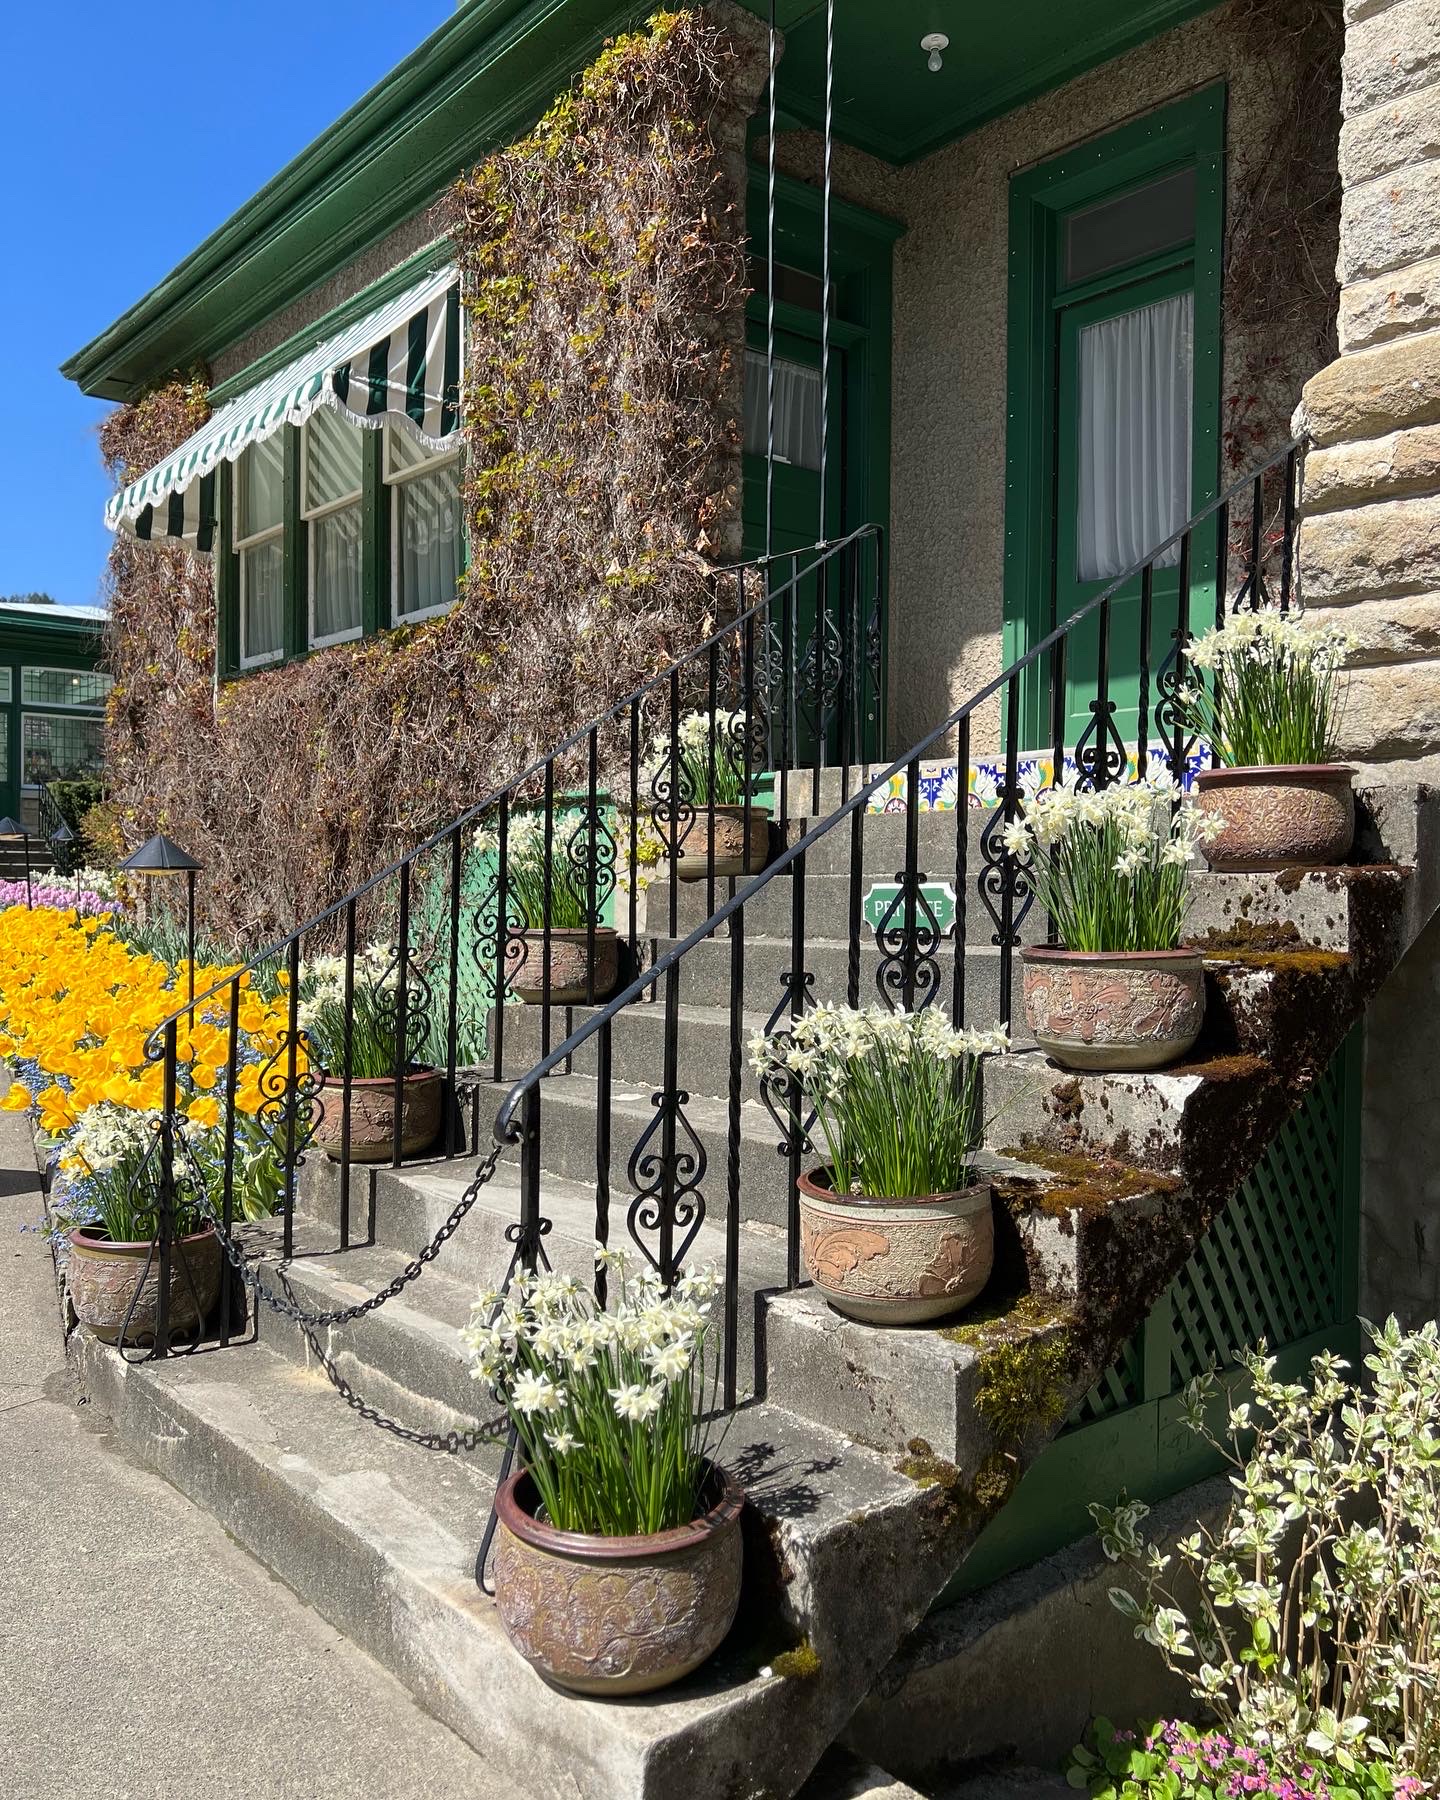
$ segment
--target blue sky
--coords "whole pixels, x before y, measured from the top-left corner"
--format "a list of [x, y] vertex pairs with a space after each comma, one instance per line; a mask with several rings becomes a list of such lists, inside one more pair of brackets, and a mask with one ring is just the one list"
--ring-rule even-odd
[[101, 518], [108, 490], [95, 433], [109, 403], [88, 399], [58, 374], [58, 365], [117, 317], [451, 13], [452, 0], [156, 0], [140, 15], [93, 0], [49, 0], [43, 5], [9, 7], [2, 38], [10, 78], [0, 120], [0, 166], [6, 170], [4, 279], [0, 283], [0, 341], [5, 344], [6, 430], [0, 434], [0, 596], [40, 589], [69, 604], [96, 604], [109, 540]]

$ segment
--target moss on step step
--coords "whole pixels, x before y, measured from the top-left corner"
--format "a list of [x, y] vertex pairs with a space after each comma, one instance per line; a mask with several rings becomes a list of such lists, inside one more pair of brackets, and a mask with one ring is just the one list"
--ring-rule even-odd
[[1049, 1327], [1066, 1321], [1070, 1315], [1066, 1309], [1037, 1295], [1024, 1294], [978, 1303], [967, 1311], [963, 1322], [939, 1329], [938, 1335], [947, 1341], [976, 1349], [982, 1354], [1002, 1345], [1013, 1344]]
[[981, 1357], [975, 1407], [998, 1444], [1005, 1446], [1019, 1443], [1035, 1429], [1053, 1426], [1065, 1413], [1073, 1347], [1069, 1329], [999, 1345]]
[[804, 1680], [812, 1678], [820, 1673], [822, 1666], [821, 1660], [807, 1637], [793, 1648], [774, 1657], [769, 1665], [772, 1673], [783, 1678]]
[[[1180, 1184], [1176, 1179], [1136, 1168], [1113, 1157], [1090, 1156], [1059, 1150], [1027, 1138], [1001, 1154], [1030, 1164], [1060, 1178], [1055, 1185], [1041, 1184], [1023, 1177], [1002, 1177], [996, 1184], [997, 1192], [1012, 1212], [1028, 1213], [1037, 1210], [1058, 1218], [1075, 1212], [1101, 1214], [1116, 1202], [1152, 1192], [1173, 1192]], [[1068, 1084], [1057, 1084], [1057, 1094]]]

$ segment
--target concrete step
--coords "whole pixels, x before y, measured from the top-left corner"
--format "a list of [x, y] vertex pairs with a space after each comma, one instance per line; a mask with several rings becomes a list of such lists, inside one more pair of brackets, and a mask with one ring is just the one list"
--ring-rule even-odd
[[[816, 873], [807, 868], [804, 895], [806, 937], [849, 941], [851, 888], [848, 872]], [[744, 904], [746, 937], [789, 937], [792, 925], [795, 883], [788, 871], [783, 871]], [[996, 926], [976, 888], [982, 866], [977, 855], [968, 865], [964, 887], [965, 908], [964, 941], [972, 945], [988, 944]], [[710, 918], [703, 885], [680, 884], [677, 893], [677, 933], [683, 938]], [[905, 863], [902, 845], [893, 861], [863, 874], [860, 886], [862, 936], [873, 936], [873, 926], [865, 921], [865, 904], [873, 886], [892, 891]], [[669, 933], [668, 894], [661, 883], [647, 893], [646, 927], [652, 932]], [[947, 867], [920, 859], [919, 869], [928, 882], [956, 891], [953, 855]], [[1044, 941], [1045, 917], [1034, 907], [1023, 922], [1024, 941]], [[717, 892], [717, 909], [727, 896]], [[717, 928], [723, 934], [729, 931], [728, 923]], [[878, 904], [888, 904], [889, 891]]]
[[[745, 1010], [770, 1017], [788, 998], [793, 949], [788, 936], [745, 939]], [[728, 1007], [731, 981], [731, 947], [718, 939], [697, 943], [680, 961], [680, 1001], [684, 1006]], [[1000, 962], [998, 952], [988, 946], [969, 946], [965, 956], [965, 1016], [973, 1025], [990, 1025], [1000, 1016]], [[833, 1004], [845, 1004], [848, 988], [850, 952], [846, 942], [806, 938], [802, 967], [810, 977], [810, 997]], [[859, 944], [859, 1004], [868, 1006], [881, 1000], [877, 979], [883, 959], [872, 938]], [[933, 959], [941, 1002], [950, 1007], [955, 951], [947, 941], [938, 945]], [[653, 953], [657, 958], [673, 947], [673, 939], [656, 939]], [[1019, 993], [1018, 959], [1014, 966], [1016, 999]], [[924, 984], [926, 965], [921, 964], [916, 983]], [[917, 986], [917, 1005], [923, 1001], [921, 986]], [[901, 1003], [898, 989], [893, 1001]]]
[[[720, 1100], [728, 1096], [732, 1020], [727, 1006], [682, 1006], [679, 1010], [679, 1046], [684, 1082], [688, 1090]], [[616, 1016], [612, 1030], [612, 1077], [622, 1084], [652, 1088], [663, 1084], [665, 1008], [648, 995]], [[504, 1041], [505, 1075], [510, 1080], [519, 1079], [542, 1059], [542, 1008], [528, 1006], [507, 1008]], [[749, 1065], [747, 1046], [752, 1034], [766, 1029], [767, 1014], [754, 1011], [743, 1016], [740, 1036], [742, 1097], [758, 1100], [758, 1085]], [[598, 1015], [599, 1009], [576, 1006], [552, 1009], [550, 1038], [552, 1049]], [[598, 1071], [599, 1034], [584, 1041], [570, 1063], [574, 1071], [592, 1076]]]
[[[451, 1429], [474, 1423], [481, 1401], [466, 1371], [454, 1367], [462, 1352], [455, 1335], [477, 1293], [498, 1288], [509, 1271], [515, 1245], [506, 1234], [522, 1214], [518, 1168], [504, 1161], [423, 1278], [356, 1327], [342, 1327], [334, 1334], [343, 1352], [353, 1354], [422, 1400], [457, 1410], [464, 1418], [420, 1429]], [[474, 1164], [452, 1163], [394, 1171], [351, 1171], [351, 1248], [339, 1251], [340, 1175], [334, 1164], [316, 1165], [312, 1158], [302, 1175], [302, 1201], [315, 1225], [296, 1237], [303, 1252], [286, 1273], [291, 1284], [328, 1283], [337, 1297], [316, 1301], [316, 1310], [330, 1310], [382, 1287], [428, 1244], [471, 1184]], [[785, 1285], [786, 1251], [783, 1235], [763, 1227], [742, 1225], [738, 1259], [737, 1322], [737, 1376], [741, 1397], [756, 1393], [762, 1376], [761, 1296]], [[542, 1246], [552, 1271], [591, 1284], [597, 1223], [594, 1188], [546, 1174], [542, 1183], [541, 1212], [550, 1225]], [[702, 1224], [686, 1260], [690, 1267], [725, 1268], [726, 1238], [719, 1222]], [[371, 1356], [365, 1332], [392, 1315], [400, 1326], [419, 1335], [412, 1351], [380, 1343]], [[633, 1245], [628, 1226], [629, 1192], [617, 1191], [612, 1202], [610, 1242]]]
[[[805, 1427], [773, 1407], [753, 1407], [736, 1416], [721, 1457], [744, 1481], [750, 1502], [741, 1615], [725, 1646], [700, 1671], [663, 1694], [615, 1703], [555, 1695], [510, 1647], [493, 1606], [473, 1583], [474, 1561], [491, 1495], [491, 1480], [462, 1459], [428, 1457], [354, 1417], [324, 1382], [258, 1342], [209, 1355], [130, 1365], [83, 1333], [73, 1348], [83, 1392], [113, 1417], [131, 1447], [191, 1498], [211, 1509], [231, 1533], [335, 1625], [396, 1673], [421, 1702], [490, 1760], [497, 1785], [540, 1800], [572, 1800], [578, 1789], [598, 1800], [672, 1800], [678, 1792], [795, 1794], [925, 1606], [913, 1583], [895, 1577], [932, 1507], [923, 1489], [862, 1449]], [[809, 1647], [800, 1672], [789, 1673], [778, 1653], [793, 1643]]]

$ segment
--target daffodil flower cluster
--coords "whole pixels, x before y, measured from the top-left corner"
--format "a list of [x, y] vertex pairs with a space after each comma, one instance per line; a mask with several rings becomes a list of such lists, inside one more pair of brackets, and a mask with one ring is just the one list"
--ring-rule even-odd
[[[145, 1053], [150, 1034], [182, 1003], [189, 973], [129, 947], [111, 929], [109, 915], [91, 918], [70, 910], [12, 908], [0, 915], [0, 1055], [13, 1077], [2, 1110], [35, 1112], [40, 1129], [58, 1144], [58, 1159], [75, 1201], [75, 1216], [102, 1216], [112, 1236], [123, 1237], [153, 1217], [153, 1194], [130, 1189], [155, 1140], [154, 1125], [165, 1103], [164, 1067]], [[240, 979], [239, 1038], [235, 1045], [236, 1199], [250, 1217], [271, 1210], [280, 1187], [274, 1156], [257, 1116], [278, 1090], [273, 1066], [287, 1030], [286, 1000], [266, 1001], [238, 970], [201, 964], [193, 973], [199, 994], [232, 974]], [[231, 1052], [229, 991], [224, 989], [179, 1022], [177, 1033], [177, 1120], [185, 1156], [213, 1171], [222, 1159], [222, 1114]], [[303, 1048], [298, 1049], [297, 1069], [307, 1069]]]
[[1145, 783], [1120, 784], [1095, 791], [1081, 789], [1073, 781], [1043, 790], [1022, 801], [1020, 815], [1003, 828], [1003, 847], [1024, 865], [1027, 879], [1065, 949], [1084, 952], [1165, 950], [1177, 947], [1189, 902], [1189, 871], [1201, 847], [1223, 829], [1223, 821], [1186, 800], [1175, 806], [1170, 793]]
[[709, 711], [692, 711], [679, 720], [673, 747], [669, 731], [662, 731], [652, 740], [646, 773], [656, 794], [667, 792], [672, 783], [672, 771], [678, 766], [680, 799], [689, 806], [743, 805], [751, 784], [748, 714], [743, 710], [716, 710], [713, 723]]
[[[516, 812], [507, 823], [505, 885], [507, 910], [514, 909], [529, 929], [542, 929], [547, 920], [553, 929], [584, 929], [591, 921], [593, 885], [597, 916], [610, 880], [601, 855], [611, 847], [602, 829], [590, 832], [586, 810], [555, 816], [551, 829], [550, 852], [547, 865], [544, 812]], [[471, 845], [477, 854], [492, 856], [499, 853], [499, 832], [487, 825], [474, 832]]]
[[816, 1114], [828, 1154], [831, 1179], [837, 1192], [877, 1197], [898, 1197], [957, 1191], [973, 1181], [973, 1159], [984, 1137], [982, 1058], [1009, 1050], [1008, 1036], [999, 1025], [983, 1030], [954, 1029], [938, 1006], [910, 1012], [874, 1006], [863, 1010], [821, 1004], [769, 1034], [757, 1033], [748, 1046], [752, 1068], [781, 1105], [793, 1085]]
[[1264, 1351], [1242, 1358], [1248, 1398], [1231, 1405], [1223, 1438], [1210, 1427], [1221, 1394], [1212, 1375], [1191, 1384], [1183, 1399], [1185, 1421], [1232, 1465], [1230, 1506], [1224, 1518], [1181, 1539], [1171, 1555], [1146, 1542], [1140, 1528], [1148, 1510], [1138, 1501], [1091, 1507], [1106, 1557], [1126, 1567], [1139, 1591], [1116, 1585], [1109, 1598], [1235, 1740], [1265, 1746], [1277, 1769], [1294, 1776], [1317, 1755], [1350, 1771], [1367, 1755], [1390, 1763], [1394, 1775], [1433, 1784], [1440, 1776], [1440, 1436], [1440, 1330], [1433, 1321], [1407, 1334], [1392, 1317], [1383, 1327], [1364, 1326], [1371, 1343], [1364, 1382], [1349, 1381], [1347, 1364], [1328, 1352], [1313, 1358], [1309, 1381], [1284, 1381]]
[[1176, 705], [1184, 724], [1210, 741], [1226, 767], [1323, 764], [1330, 756], [1342, 715], [1345, 693], [1344, 666], [1356, 640], [1343, 625], [1265, 609], [1234, 614], [1224, 624], [1191, 641], [1184, 662], [1203, 679], [1182, 684], [1176, 693]]
[[709, 1269], [688, 1273], [667, 1293], [652, 1269], [623, 1251], [597, 1245], [597, 1265], [613, 1289], [609, 1311], [572, 1277], [519, 1275], [507, 1296], [482, 1292], [461, 1339], [472, 1354], [471, 1375], [494, 1391], [516, 1429], [525, 1464], [539, 1491], [547, 1519], [561, 1529], [609, 1535], [650, 1533], [687, 1523], [694, 1515], [708, 1451], [705, 1427], [705, 1348], [717, 1278]]

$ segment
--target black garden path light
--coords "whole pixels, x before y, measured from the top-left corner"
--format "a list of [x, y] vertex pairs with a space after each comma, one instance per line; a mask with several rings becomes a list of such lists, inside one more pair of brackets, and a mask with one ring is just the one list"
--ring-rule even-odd
[[29, 848], [29, 833], [23, 825], [11, 817], [7, 816], [0, 820], [0, 842], [7, 843], [21, 842], [23, 849], [27, 903], [27, 908], [33, 910], [33, 887]]
[[196, 879], [203, 866], [187, 852], [162, 834], [155, 834], [119, 866], [122, 871], [139, 876], [161, 878], [184, 876], [186, 885], [187, 919], [188, 1002], [192, 1009], [191, 1022], [193, 1026], [194, 972], [196, 944], [195, 903]]
[[75, 833], [64, 820], [47, 840], [55, 853], [55, 863], [60, 872], [67, 875], [71, 872], [69, 864], [73, 845], [78, 841]]

